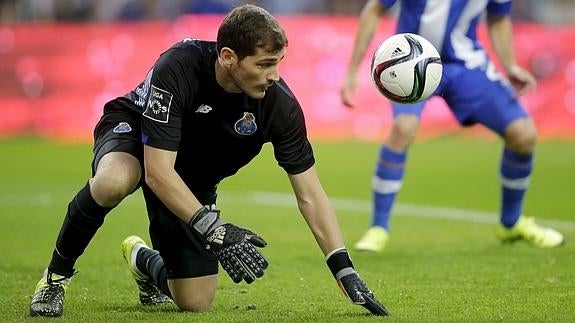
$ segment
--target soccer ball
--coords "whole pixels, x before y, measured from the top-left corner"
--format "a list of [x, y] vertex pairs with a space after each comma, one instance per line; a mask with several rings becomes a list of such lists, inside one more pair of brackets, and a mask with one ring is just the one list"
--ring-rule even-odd
[[442, 75], [442, 63], [438, 51], [428, 40], [416, 34], [406, 33], [401, 33], [391, 36], [382, 42], [373, 55], [371, 66], [372, 79], [376, 87], [384, 96], [393, 101], [404, 104], [416, 103], [429, 97], [436, 89], [440, 82]]

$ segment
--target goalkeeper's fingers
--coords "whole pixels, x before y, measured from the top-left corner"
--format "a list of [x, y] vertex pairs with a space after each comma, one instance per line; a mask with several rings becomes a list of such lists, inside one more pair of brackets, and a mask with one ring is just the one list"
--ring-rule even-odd
[[222, 266], [227, 273], [233, 281], [237, 284], [241, 282], [242, 280], [249, 284], [253, 283], [256, 279], [256, 276], [246, 268], [244, 264], [236, 258], [235, 261], [230, 261], [235, 265], [231, 265], [229, 261], [221, 261]]
[[260, 251], [256, 248], [255, 248], [253, 244], [249, 242], [243, 242], [244, 245], [243, 250], [250, 257], [246, 257], [246, 262], [251, 270], [255, 273], [257, 277], [263, 276], [263, 270], [268, 269], [266, 268], [270, 265], [266, 259]]
[[[267, 261], [263, 256], [251, 243], [247, 242], [239, 243], [242, 247], [241, 251], [236, 254], [243, 266], [247, 275], [253, 276], [254, 279], [262, 277], [264, 275], [264, 271], [269, 265]], [[249, 283], [251, 282], [245, 281]]]
[[239, 283], [243, 280], [250, 284], [264, 275], [264, 270], [268, 267], [269, 263], [267, 261], [255, 247], [248, 241], [244, 241], [237, 244], [225, 247], [219, 252], [218, 257], [223, 268], [235, 283]]
[[248, 239], [253, 245], [257, 247], [262, 248], [267, 246], [267, 243], [263, 238], [259, 236], [254, 234], [253, 236], [249, 237], [249, 239]]
[[373, 294], [357, 274], [357, 273], [349, 275], [343, 277], [337, 281], [340, 288], [352, 303], [360, 305], [368, 310], [374, 315], [385, 316], [390, 315], [389, 311], [376, 299]]
[[233, 281], [237, 284], [241, 282], [242, 280], [249, 284], [253, 283], [257, 277], [263, 276], [263, 269], [256, 277], [256, 274], [250, 270], [244, 262], [234, 255], [232, 259], [221, 260], [220, 262], [223, 268], [228, 274]]
[[228, 258], [220, 258], [220, 263], [222, 267], [228, 274], [234, 283], [239, 283], [243, 280], [245, 275], [245, 271], [243, 267], [235, 257], [232, 257]]
[[362, 306], [371, 312], [372, 314], [380, 316], [388, 316], [392, 314], [376, 299], [372, 293], [369, 293], [361, 292], [361, 296], [365, 301], [365, 303], [360, 305]]

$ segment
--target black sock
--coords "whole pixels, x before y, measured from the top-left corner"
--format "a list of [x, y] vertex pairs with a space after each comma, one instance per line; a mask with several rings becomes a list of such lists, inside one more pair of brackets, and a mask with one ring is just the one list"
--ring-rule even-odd
[[136, 259], [136, 267], [143, 273], [148, 276], [153, 280], [155, 284], [163, 293], [171, 298], [171, 293], [168, 286], [167, 277], [167, 273], [164, 262], [160, 255], [158, 251], [151, 249], [145, 248], [141, 248], [138, 252]]
[[113, 208], [105, 208], [98, 205], [91, 196], [89, 184], [86, 184], [76, 195], [69, 204], [67, 212], [56, 242], [56, 248], [53, 253], [51, 262], [48, 267], [50, 271], [63, 276], [70, 277], [74, 271], [74, 266], [77, 259], [84, 251], [93, 237], [104, 221], [105, 217]]

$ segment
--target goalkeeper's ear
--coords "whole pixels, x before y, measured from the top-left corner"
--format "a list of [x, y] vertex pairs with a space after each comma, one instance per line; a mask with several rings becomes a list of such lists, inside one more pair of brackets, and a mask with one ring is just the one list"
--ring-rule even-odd
[[267, 242], [261, 237], [257, 235], [253, 235], [249, 240], [254, 246], [261, 248], [267, 246]]

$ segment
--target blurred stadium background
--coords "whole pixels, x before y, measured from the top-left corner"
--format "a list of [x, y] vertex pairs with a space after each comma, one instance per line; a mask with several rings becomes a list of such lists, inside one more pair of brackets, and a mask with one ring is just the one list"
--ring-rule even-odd
[[[365, 1], [353, 0], [265, 0], [253, 1], [207, 0], [0, 0], [0, 187], [0, 273], [0, 304], [0, 322], [25, 321], [33, 287], [50, 255], [68, 201], [89, 176], [91, 130], [101, 114], [103, 103], [136, 87], [161, 52], [182, 37], [214, 39], [223, 13], [236, 5], [249, 2], [263, 6], [280, 19], [291, 41], [280, 71], [301, 101], [317, 155], [320, 174], [340, 218], [347, 245], [352, 245], [363, 233], [369, 221], [370, 178], [378, 145], [389, 129], [390, 116], [388, 104], [376, 91], [368, 77], [369, 57], [364, 60], [357, 109], [349, 111], [339, 101], [339, 86], [350, 55], [359, 12]], [[514, 42], [519, 62], [533, 71], [539, 80], [539, 88], [522, 99], [537, 122], [541, 136], [533, 182], [526, 204], [526, 213], [564, 232], [568, 242], [564, 248], [540, 251], [523, 244], [503, 249], [493, 237], [491, 224], [497, 223], [498, 193], [497, 164], [502, 144], [480, 127], [461, 131], [441, 101], [435, 99], [426, 110], [418, 140], [424, 141], [412, 149], [412, 160], [394, 217], [394, 238], [388, 252], [376, 256], [351, 252], [364, 277], [395, 315], [392, 319], [412, 322], [479, 321], [574, 321], [575, 276], [573, 184], [575, 177], [575, 11], [575, 0], [514, 0], [515, 34]], [[249, 287], [236, 288], [223, 274], [214, 313], [185, 315], [148, 311], [136, 305], [135, 288], [118, 250], [119, 242], [128, 234], [146, 235], [145, 209], [139, 193], [131, 196], [110, 217], [78, 264], [81, 271], [67, 301], [66, 321], [130, 321], [219, 322], [276, 321], [357, 322], [370, 320], [359, 307], [350, 307], [345, 297], [340, 297], [319, 253], [288, 192], [289, 186], [268, 145], [259, 159], [222, 184], [219, 203], [229, 221], [241, 223], [266, 237], [271, 244], [265, 251], [273, 266], [267, 278]], [[381, 22], [377, 42], [393, 33], [393, 17]], [[258, 311], [249, 310], [257, 303]]]
[[[350, 55], [358, 14], [365, 1], [333, 0], [270, 0], [248, 1], [220, 0], [139, 0], [2, 0], [0, 4], [0, 86], [0, 140], [25, 135], [77, 142], [90, 142], [92, 128], [99, 117], [104, 102], [133, 88], [144, 76], [159, 54], [173, 43], [185, 37], [214, 39], [223, 13], [238, 4], [251, 3], [265, 7], [282, 21], [291, 40], [281, 72], [299, 98], [306, 113], [312, 139], [329, 141], [345, 139], [376, 142], [384, 138], [389, 126], [388, 104], [374, 89], [368, 76], [369, 58], [365, 58], [363, 66], [364, 71], [358, 94], [360, 108], [353, 111], [344, 108], [339, 99], [339, 86]], [[539, 89], [527, 95], [522, 99], [535, 118], [542, 140], [575, 140], [575, 44], [569, 40], [575, 38], [575, 1], [565, 0], [540, 1], [534, 0], [515, 0], [514, 15], [517, 20], [515, 46], [519, 62], [534, 72], [539, 81]], [[441, 100], [434, 100], [426, 110], [419, 140], [455, 132], [459, 135], [493, 138], [481, 128], [461, 132]], [[382, 21], [374, 46], [393, 32], [393, 18]]]

